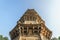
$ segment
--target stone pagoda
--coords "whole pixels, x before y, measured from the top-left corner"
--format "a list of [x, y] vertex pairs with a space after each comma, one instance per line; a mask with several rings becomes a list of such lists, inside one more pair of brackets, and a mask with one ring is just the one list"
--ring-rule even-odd
[[17, 25], [9, 32], [11, 40], [50, 40], [52, 35], [52, 31], [51, 31], [46, 27], [45, 22], [34, 9], [28, 9], [21, 18], [17, 21]]

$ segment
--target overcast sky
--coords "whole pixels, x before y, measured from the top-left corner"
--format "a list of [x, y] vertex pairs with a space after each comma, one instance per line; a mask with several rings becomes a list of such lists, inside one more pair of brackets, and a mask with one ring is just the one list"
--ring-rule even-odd
[[35, 9], [45, 22], [47, 27], [51, 30], [53, 34], [52, 37], [56, 37], [60, 36], [60, 0], [0, 0], [0, 34], [5, 36], [9, 37], [9, 32], [14, 28], [17, 23], [17, 22], [27, 9]]

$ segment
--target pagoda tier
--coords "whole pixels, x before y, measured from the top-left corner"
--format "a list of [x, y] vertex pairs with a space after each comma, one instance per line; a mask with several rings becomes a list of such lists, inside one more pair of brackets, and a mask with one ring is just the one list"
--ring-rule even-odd
[[45, 21], [43, 20], [42, 19], [37, 13], [34, 9], [28, 9], [25, 13], [21, 18], [21, 20], [20, 18], [18, 22], [17, 20], [17, 24], [10, 32], [10, 34], [11, 40], [50, 40], [52, 35], [52, 31], [47, 28], [45, 24]]

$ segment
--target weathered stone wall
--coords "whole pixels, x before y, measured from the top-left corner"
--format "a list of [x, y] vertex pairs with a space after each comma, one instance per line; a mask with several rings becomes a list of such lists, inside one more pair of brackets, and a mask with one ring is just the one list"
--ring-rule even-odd
[[23, 36], [22, 37], [21, 35], [19, 40], [39, 40], [39, 38], [37, 37], [32, 36], [28, 37], [24, 36], [26, 37]]

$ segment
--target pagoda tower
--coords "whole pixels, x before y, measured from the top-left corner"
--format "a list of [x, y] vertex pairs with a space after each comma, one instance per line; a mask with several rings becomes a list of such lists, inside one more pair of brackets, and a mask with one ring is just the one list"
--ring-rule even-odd
[[45, 24], [45, 22], [34, 9], [28, 9], [21, 18], [17, 21], [17, 25], [9, 32], [11, 40], [50, 40], [52, 35], [52, 31], [47, 28]]

